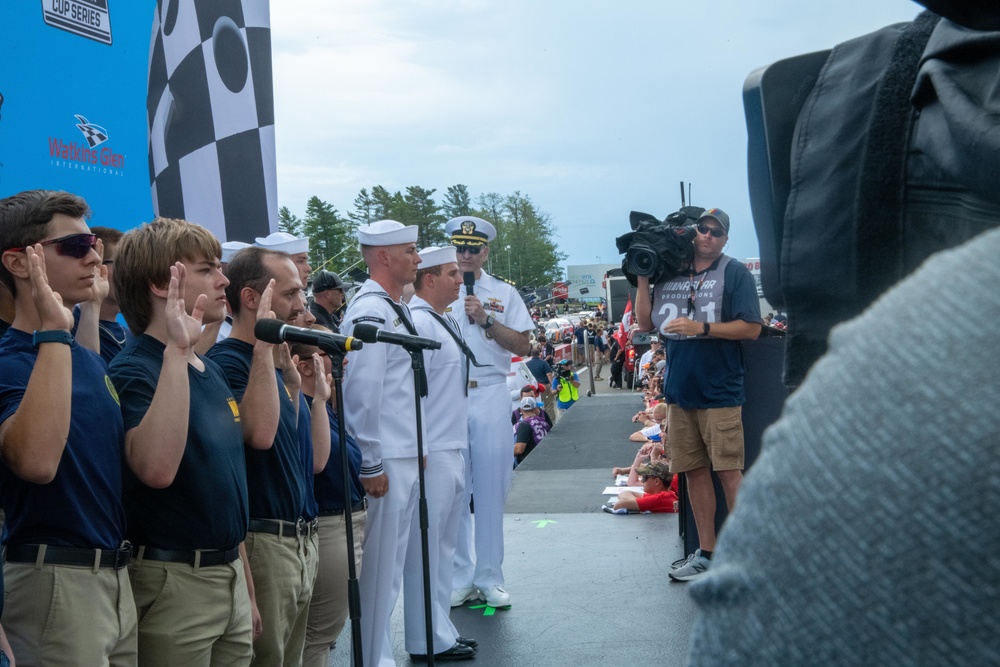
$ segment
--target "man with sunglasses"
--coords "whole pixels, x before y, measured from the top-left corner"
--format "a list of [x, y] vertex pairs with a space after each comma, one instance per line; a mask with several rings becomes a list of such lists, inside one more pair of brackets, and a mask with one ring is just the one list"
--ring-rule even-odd
[[4, 624], [19, 665], [136, 665], [137, 616], [127, 570], [130, 548], [124, 541], [125, 513], [122, 503], [122, 455], [125, 433], [117, 396], [101, 357], [76, 343], [70, 333], [73, 326], [72, 306], [89, 299], [101, 264], [94, 237], [85, 221], [91, 212], [84, 199], [65, 192], [33, 190], [0, 200], [0, 278], [15, 297], [16, 311], [12, 325], [0, 342], [0, 496], [7, 517]]
[[732, 510], [741, 481], [744, 462], [742, 417], [744, 368], [741, 341], [757, 339], [762, 327], [759, 300], [753, 278], [744, 264], [723, 254], [730, 226], [729, 216], [719, 208], [707, 209], [697, 221], [697, 234], [693, 242], [693, 260], [689, 274], [665, 279], [650, 288], [648, 278], [639, 276], [635, 306], [636, 320], [641, 331], [655, 329], [666, 345], [669, 368], [666, 383], [669, 431], [667, 451], [672, 473], [686, 472], [689, 496], [701, 547], [668, 576], [677, 581], [689, 581], [708, 570], [715, 545], [715, 493], [711, 475], [713, 470], [722, 483], [728, 507]]
[[475, 499], [475, 561], [472, 557], [471, 513], [465, 510], [460, 520], [451, 606], [458, 606], [469, 600], [484, 599], [491, 607], [509, 607], [512, 601], [505, 589], [502, 568], [504, 553], [503, 528], [503, 510], [512, 477], [510, 414], [510, 397], [506, 384], [512, 354], [524, 357], [530, 353], [530, 333], [534, 326], [527, 308], [514, 287], [489, 275], [482, 269], [490, 254], [488, 243], [497, 235], [495, 227], [486, 220], [469, 215], [450, 219], [445, 228], [456, 248], [459, 268], [463, 274], [472, 273], [476, 281], [471, 292], [464, 286], [450, 309], [461, 326], [464, 339], [482, 367], [470, 367], [468, 377], [470, 456], [466, 463], [466, 501], [470, 490]]

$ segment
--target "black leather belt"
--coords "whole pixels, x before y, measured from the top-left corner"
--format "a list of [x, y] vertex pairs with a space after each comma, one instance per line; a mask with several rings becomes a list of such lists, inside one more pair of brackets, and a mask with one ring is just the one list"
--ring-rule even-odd
[[[351, 510], [352, 513], [364, 510], [367, 508], [367, 498], [364, 498], [360, 501], [352, 505]], [[344, 508], [325, 511], [321, 511], [317, 514], [320, 516], [340, 516], [344, 514]]]
[[127, 566], [132, 552], [132, 545], [125, 541], [117, 550], [102, 550], [31, 544], [27, 545], [9, 545], [6, 549], [6, 561], [13, 563], [37, 563], [39, 559], [39, 553], [44, 547], [43, 564], [81, 566], [121, 569]]
[[269, 519], [258, 519], [250, 518], [248, 526], [249, 532], [258, 532], [287, 537], [295, 537], [301, 535], [312, 536], [318, 532], [318, 520], [307, 521], [301, 517], [295, 523], [286, 521]]
[[184, 563], [192, 566], [205, 567], [224, 565], [231, 563], [239, 557], [239, 547], [224, 551], [216, 550], [198, 550], [194, 551], [161, 549], [152, 547], [139, 547], [137, 557], [151, 560], [178, 563]]

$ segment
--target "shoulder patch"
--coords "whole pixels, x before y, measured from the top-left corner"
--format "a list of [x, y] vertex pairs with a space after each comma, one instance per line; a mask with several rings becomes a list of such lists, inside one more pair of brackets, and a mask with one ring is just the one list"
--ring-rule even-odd
[[352, 320], [352, 324], [355, 324], [363, 322], [374, 322], [385, 325], [385, 320], [376, 316], [362, 316]]

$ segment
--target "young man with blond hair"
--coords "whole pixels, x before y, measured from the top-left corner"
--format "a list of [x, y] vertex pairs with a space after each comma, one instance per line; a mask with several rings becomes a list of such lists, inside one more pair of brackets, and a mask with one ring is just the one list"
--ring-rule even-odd
[[248, 665], [252, 655], [252, 597], [241, 549], [247, 531], [248, 505], [243, 432], [254, 424], [243, 421], [221, 367], [194, 352], [204, 324], [221, 321], [226, 315], [225, 289], [229, 282], [221, 270], [219, 241], [203, 227], [180, 220], [158, 218], [127, 233], [118, 245], [113, 279], [119, 305], [136, 339], [113, 360], [109, 372], [118, 392], [125, 421], [125, 492], [129, 537], [135, 552], [129, 569], [139, 616], [139, 665]]

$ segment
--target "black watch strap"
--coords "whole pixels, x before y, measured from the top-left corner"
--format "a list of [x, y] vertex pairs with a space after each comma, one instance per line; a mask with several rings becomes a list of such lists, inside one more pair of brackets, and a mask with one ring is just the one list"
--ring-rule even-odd
[[43, 343], [59, 343], [71, 345], [74, 339], [70, 332], [65, 330], [48, 330], [44, 331], [34, 330], [32, 338], [32, 344], [36, 347]]
[[703, 325], [703, 334], [704, 336], [708, 336], [710, 331], [710, 326], [709, 322], [705, 321]]

